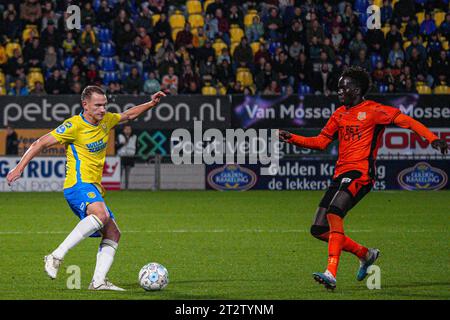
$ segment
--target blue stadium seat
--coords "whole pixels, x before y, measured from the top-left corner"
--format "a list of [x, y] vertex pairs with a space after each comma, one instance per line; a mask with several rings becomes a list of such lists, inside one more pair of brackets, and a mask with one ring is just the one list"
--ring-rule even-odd
[[300, 84], [299, 87], [298, 92], [299, 90], [299, 94], [309, 94], [311, 93], [311, 89], [308, 85]]
[[383, 60], [381, 56], [381, 55], [373, 53], [370, 57], [371, 64], [372, 68], [375, 68], [378, 61], [383, 61]]
[[117, 72], [105, 72], [103, 78], [103, 82], [106, 86], [107, 85], [111, 82], [120, 80], [117, 74]]
[[354, 4], [354, 10], [360, 13], [365, 13], [367, 8], [369, 5], [369, 1], [367, 0], [356, 0]]
[[388, 92], [388, 86], [384, 84], [380, 84], [378, 87], [380, 93], [384, 93]]
[[92, 6], [95, 12], [96, 12], [96, 14], [99, 9], [101, 5], [101, 0], [94, 0]]
[[63, 64], [65, 69], [68, 70], [73, 67], [74, 62], [74, 58], [72, 56], [68, 56], [64, 59], [64, 63]]
[[112, 33], [110, 29], [106, 28], [102, 28], [99, 30], [98, 37], [100, 42], [110, 42], [112, 39]]
[[110, 57], [114, 56], [115, 52], [115, 46], [110, 43], [106, 43], [102, 42], [104, 43], [100, 43], [100, 56], [105, 57]]
[[117, 65], [115, 59], [110, 57], [109, 57], [101, 60], [101, 69], [104, 71], [114, 71], [117, 69]]

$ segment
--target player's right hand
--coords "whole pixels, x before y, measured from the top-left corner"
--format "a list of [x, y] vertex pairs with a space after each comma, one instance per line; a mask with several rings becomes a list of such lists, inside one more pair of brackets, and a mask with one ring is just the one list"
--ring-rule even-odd
[[6, 178], [9, 186], [14, 182], [20, 178], [23, 172], [23, 170], [22, 170], [16, 166], [16, 167], [9, 172]]
[[447, 154], [448, 152], [448, 145], [446, 141], [442, 139], [437, 139], [433, 141], [432, 142], [431, 144], [434, 149], [439, 150], [440, 150], [443, 155]]
[[278, 131], [279, 139], [285, 142], [287, 142], [291, 139], [292, 135], [290, 132], [284, 130], [280, 130]]

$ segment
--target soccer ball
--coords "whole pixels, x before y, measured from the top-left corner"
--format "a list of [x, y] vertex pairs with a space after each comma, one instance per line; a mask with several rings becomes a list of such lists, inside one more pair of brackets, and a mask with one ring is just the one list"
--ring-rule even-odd
[[138, 279], [140, 286], [147, 291], [160, 290], [164, 289], [167, 285], [169, 281], [167, 268], [158, 263], [153, 262], [148, 264], [141, 268]]

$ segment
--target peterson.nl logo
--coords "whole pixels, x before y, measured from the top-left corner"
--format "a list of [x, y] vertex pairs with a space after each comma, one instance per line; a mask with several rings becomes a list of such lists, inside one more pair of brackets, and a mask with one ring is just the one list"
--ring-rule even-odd
[[433, 167], [425, 162], [420, 162], [413, 167], [407, 168], [400, 172], [397, 178], [399, 184], [403, 188], [407, 190], [438, 190], [443, 188], [447, 184], [448, 178], [447, 174], [442, 170], [438, 168]]
[[251, 189], [255, 185], [257, 181], [257, 176], [252, 170], [236, 165], [229, 164], [213, 170], [208, 174], [208, 184], [213, 188], [217, 190], [226, 190], [243, 191]]

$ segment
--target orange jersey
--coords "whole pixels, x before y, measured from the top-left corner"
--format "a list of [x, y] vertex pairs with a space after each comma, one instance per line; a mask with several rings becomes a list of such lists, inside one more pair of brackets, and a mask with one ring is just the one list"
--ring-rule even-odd
[[324, 149], [330, 142], [336, 138], [339, 140], [339, 155], [334, 174], [334, 178], [345, 172], [356, 170], [363, 173], [362, 179], [373, 179], [375, 175], [375, 161], [385, 126], [391, 124], [395, 124], [401, 127], [412, 129], [431, 142], [431, 141], [438, 138], [424, 126], [410, 117], [401, 114], [400, 110], [390, 106], [386, 106], [371, 100], [366, 100], [355, 106], [350, 108], [342, 106], [333, 113], [325, 126], [317, 137], [305, 137], [293, 135], [289, 142], [291, 142], [300, 146], [315, 149]]

